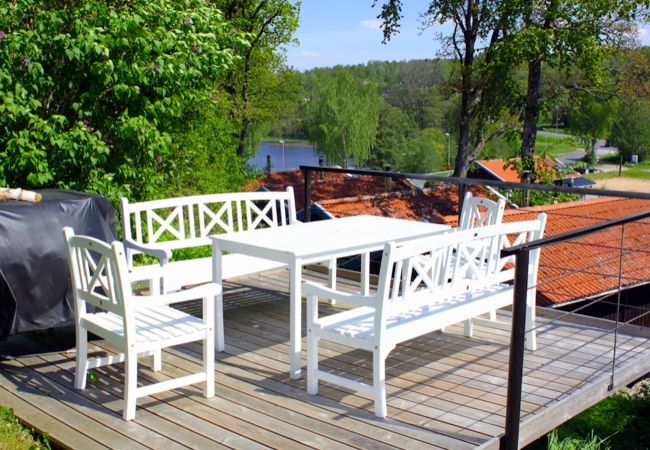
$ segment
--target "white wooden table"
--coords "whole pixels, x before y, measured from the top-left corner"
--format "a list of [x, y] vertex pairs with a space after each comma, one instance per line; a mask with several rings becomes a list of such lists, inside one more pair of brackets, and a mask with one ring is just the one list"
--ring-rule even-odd
[[[362, 255], [361, 278], [361, 289], [363, 294], [368, 294], [369, 284], [369, 252], [382, 250], [386, 242], [407, 240], [411, 238], [445, 232], [450, 226], [375, 216], [354, 216], [346, 218], [296, 224], [282, 227], [260, 229], [238, 233], [210, 236], [213, 244], [213, 280], [222, 287], [222, 251], [238, 253], [267, 259], [287, 264], [290, 274], [290, 375], [293, 380], [301, 377], [301, 274], [303, 265], [327, 261], [336, 258], [357, 255]], [[216, 300], [216, 348], [222, 352], [224, 348], [223, 323], [223, 298], [221, 294]]]

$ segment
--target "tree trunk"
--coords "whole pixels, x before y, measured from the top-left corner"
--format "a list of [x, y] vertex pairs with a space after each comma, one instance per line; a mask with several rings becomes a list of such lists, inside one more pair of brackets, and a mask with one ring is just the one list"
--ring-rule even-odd
[[472, 119], [472, 105], [474, 96], [473, 89], [473, 72], [474, 44], [475, 38], [466, 36], [462, 70], [460, 123], [458, 141], [458, 149], [453, 176], [456, 177], [466, 177], [469, 168], [468, 151], [470, 142]]
[[539, 105], [541, 85], [542, 61], [543, 56], [538, 54], [533, 61], [529, 62], [528, 69], [528, 79], [527, 94], [524, 115], [524, 122], [522, 132], [522, 145], [521, 149], [522, 163], [527, 164], [523, 161], [528, 160], [534, 156], [537, 130], [537, 123], [539, 116]]
[[251, 53], [249, 50], [245, 56], [245, 61], [243, 71], [241, 96], [242, 104], [242, 121], [237, 152], [237, 156], [244, 156], [251, 125], [251, 121], [248, 116], [249, 104], [248, 81], [248, 76], [250, 72], [251, 64]]

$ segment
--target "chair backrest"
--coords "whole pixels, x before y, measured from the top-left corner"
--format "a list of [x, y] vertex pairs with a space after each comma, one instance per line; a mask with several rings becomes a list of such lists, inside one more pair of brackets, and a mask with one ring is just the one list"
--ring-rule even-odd
[[495, 202], [486, 198], [473, 196], [471, 192], [467, 192], [464, 198], [459, 224], [461, 230], [471, 229], [501, 223], [505, 208], [505, 202], [502, 198]]
[[172, 249], [191, 246], [210, 245], [209, 235], [288, 225], [297, 222], [293, 189], [289, 186], [286, 191], [275, 192], [263, 191], [214, 194], [172, 198], [134, 203], [130, 203], [125, 197], [121, 199], [122, 224], [125, 240], [143, 244], [164, 243], [166, 247]]
[[[399, 311], [410, 309], [430, 303], [438, 298], [449, 298], [458, 294], [496, 284], [508, 282], [514, 279], [514, 261], [511, 257], [503, 258], [500, 254], [501, 249], [542, 238], [547, 215], [541, 213], [536, 220], [496, 224], [471, 230], [461, 230], [440, 235], [412, 240], [400, 245], [391, 242], [386, 244], [383, 255], [378, 288], [375, 323], [376, 331], [375, 336], [379, 336], [389, 317]], [[534, 300], [539, 254], [539, 248], [531, 253], [529, 263], [529, 294]]]
[[[129, 315], [128, 296], [130, 296], [130, 284], [124, 274], [127, 274], [125, 254], [122, 242], [115, 241], [110, 245], [97, 239], [86, 236], [76, 236], [71, 228], [67, 227], [63, 230], [67, 246], [70, 271], [75, 304], [75, 316], [78, 321], [87, 313], [86, 303], [92, 305], [96, 308], [113, 313], [126, 319]], [[127, 330], [126, 321], [124, 325]]]

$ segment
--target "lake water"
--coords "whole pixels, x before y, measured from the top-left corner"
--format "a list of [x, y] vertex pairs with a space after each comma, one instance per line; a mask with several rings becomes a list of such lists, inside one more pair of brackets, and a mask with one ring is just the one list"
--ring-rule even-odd
[[267, 154], [271, 156], [273, 171], [277, 171], [298, 169], [300, 165], [318, 165], [319, 156], [314, 150], [313, 146], [307, 143], [284, 143], [284, 156], [283, 153], [283, 148], [282, 144], [274, 142], [262, 142], [259, 150], [254, 158], [249, 159], [248, 164], [255, 167], [262, 169], [266, 167]]

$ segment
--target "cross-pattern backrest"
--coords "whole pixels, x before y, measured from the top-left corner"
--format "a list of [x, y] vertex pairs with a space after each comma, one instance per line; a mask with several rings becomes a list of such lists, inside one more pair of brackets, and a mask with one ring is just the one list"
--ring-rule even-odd
[[496, 224], [502, 221], [505, 208], [505, 201], [500, 198], [497, 202], [481, 197], [474, 197], [471, 192], [467, 192], [464, 198], [459, 225], [460, 230], [471, 229]]
[[[415, 308], [439, 299], [449, 298], [461, 293], [500, 283], [508, 282], [514, 279], [514, 259], [501, 257], [500, 251], [505, 248], [541, 238], [543, 234], [546, 218], [545, 214], [540, 214], [536, 220], [497, 224], [470, 230], [460, 230], [440, 235], [412, 240], [402, 245], [391, 243], [386, 244], [383, 254], [377, 298], [375, 327], [384, 328], [388, 317], [396, 312]], [[539, 249], [531, 252], [529, 263], [529, 296], [534, 295], [539, 257]], [[380, 335], [380, 329], [376, 329], [376, 336]]]
[[71, 228], [67, 227], [63, 229], [67, 247], [69, 264], [75, 303], [75, 314], [78, 320], [87, 314], [86, 303], [102, 310], [107, 311], [126, 318], [128, 311], [128, 304], [125, 300], [130, 293], [130, 287], [123, 275], [127, 273], [124, 249], [122, 243], [116, 241], [109, 245], [92, 237], [84, 236], [75, 236]]
[[266, 191], [214, 194], [173, 198], [135, 203], [131, 203], [125, 198], [121, 199], [122, 221], [125, 240], [141, 244], [160, 244], [170, 249], [192, 246], [210, 245], [209, 235], [250, 230], [260, 228], [282, 226], [296, 222], [295, 200], [292, 187], [283, 192], [270, 192]]

